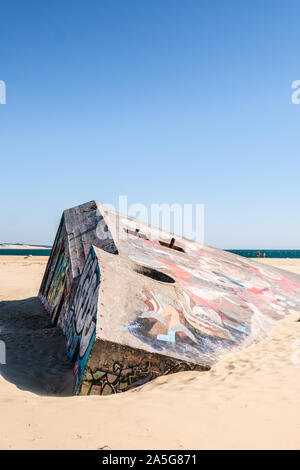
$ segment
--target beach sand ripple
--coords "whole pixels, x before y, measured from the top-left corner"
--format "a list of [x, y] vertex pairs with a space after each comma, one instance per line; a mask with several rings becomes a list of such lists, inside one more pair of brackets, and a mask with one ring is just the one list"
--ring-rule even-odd
[[[55, 329], [51, 330], [36, 299], [28, 298], [36, 296], [47, 259], [26, 259], [14, 257], [0, 259], [0, 294], [5, 303], [0, 306], [0, 317], [11, 343], [10, 350], [17, 349], [13, 355], [10, 369], [6, 373], [6, 379], [0, 376], [0, 449], [225, 449], [300, 449], [300, 321], [300, 312], [289, 316], [276, 324], [268, 337], [259, 343], [237, 353], [227, 355], [208, 372], [184, 372], [159, 378], [141, 387], [128, 392], [107, 397], [96, 396], [84, 397], [42, 397], [28, 391], [22, 391], [12, 383], [17, 383], [27, 390], [35, 388], [41, 393], [64, 392], [65, 385], [57, 388], [56, 373], [64, 381], [69, 368], [60, 348], [53, 350], [53, 345], [60, 344], [61, 336]], [[300, 273], [300, 260], [287, 260], [286, 268]], [[49, 385], [51, 374], [43, 372], [40, 385], [37, 371], [45, 370], [47, 362], [54, 376], [54, 383]], [[263, 261], [285, 269], [284, 260], [269, 260]], [[17, 332], [19, 320], [25, 331]], [[38, 339], [40, 333], [45, 341]], [[49, 348], [42, 343], [49, 342]]]
[[73, 385], [73, 367], [66, 355], [65, 339], [59, 327], [52, 327], [49, 317], [39, 298], [33, 297], [24, 300], [6, 301], [0, 302], [0, 340], [4, 341], [6, 346], [6, 365], [0, 365], [0, 373], [5, 379], [23, 389], [42, 395], [53, 395], [68, 396], [72, 395]]

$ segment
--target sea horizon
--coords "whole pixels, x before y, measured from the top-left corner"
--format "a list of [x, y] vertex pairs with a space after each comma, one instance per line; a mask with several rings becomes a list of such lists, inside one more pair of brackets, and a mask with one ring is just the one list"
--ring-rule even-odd
[[[288, 250], [272, 249], [222, 249], [225, 251], [249, 258], [289, 258], [293, 259], [296, 258], [300, 258], [300, 250], [286, 249]], [[42, 249], [34, 248], [0, 248], [0, 256], [49, 256], [51, 252], [52, 248], [40, 248]], [[37, 245], [39, 246], [47, 246], [45, 245]], [[36, 245], [31, 245], [32, 247]]]

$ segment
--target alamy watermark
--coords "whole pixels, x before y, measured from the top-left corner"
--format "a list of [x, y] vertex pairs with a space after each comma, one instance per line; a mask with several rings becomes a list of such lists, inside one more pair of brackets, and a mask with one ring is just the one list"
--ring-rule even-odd
[[293, 104], [300, 104], [300, 80], [294, 80], [292, 83], [291, 88], [295, 90], [292, 94], [291, 96], [291, 100]]
[[0, 104], [6, 104], [6, 83], [2, 80], [0, 80]]
[[291, 359], [292, 363], [296, 365], [300, 364], [300, 340], [295, 340], [292, 345], [293, 352], [291, 355]]
[[[0, 340], [0, 365], [6, 364], [6, 346], [4, 341]], [[1, 330], [0, 328], [0, 332], [1, 334]]]
[[[119, 196], [118, 207], [111, 204], [102, 204], [105, 208], [112, 211], [118, 215], [115, 220], [114, 237], [126, 238], [127, 234], [133, 231], [138, 232], [141, 238], [144, 230], [149, 238], [156, 238], [163, 232], [169, 233], [203, 244], [204, 242], [204, 204], [193, 204], [187, 203], [183, 204], [175, 203], [171, 204], [163, 203], [159, 204], [155, 203], [147, 205], [140, 203], [128, 204], [128, 197], [124, 196]], [[109, 238], [111, 236], [105, 225], [104, 220], [100, 220], [97, 229], [97, 236], [101, 239]], [[125, 228], [119, 231], [121, 225]]]

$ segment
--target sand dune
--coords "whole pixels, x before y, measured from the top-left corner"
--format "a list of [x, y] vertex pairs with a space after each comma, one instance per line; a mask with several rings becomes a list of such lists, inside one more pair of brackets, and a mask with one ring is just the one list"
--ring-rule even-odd
[[257, 261], [258, 261], [265, 264], [274, 266], [283, 269], [293, 272], [297, 274], [300, 274], [300, 261], [297, 259], [285, 259], [281, 258], [277, 259], [263, 258], [258, 258]]
[[[64, 393], [67, 389], [68, 364], [60, 353], [54, 358], [31, 333], [35, 327], [37, 332], [47, 331], [47, 321], [42, 318], [41, 307], [35, 299], [27, 299], [36, 296], [47, 258], [0, 257], [0, 298], [6, 302], [0, 304], [0, 319], [7, 334], [13, 334], [18, 327], [17, 316], [21, 318], [21, 325], [27, 325], [31, 340], [20, 349], [19, 341], [15, 341], [16, 356], [12, 362], [10, 376], [0, 377], [0, 449], [7, 449], [175, 449], [272, 449], [300, 449], [300, 321], [300, 313], [286, 318], [276, 325], [268, 338], [260, 343], [234, 355], [227, 355], [208, 372], [187, 372], [159, 378], [138, 389], [111, 397], [59, 397], [39, 396], [30, 392], [39, 382], [39, 373], [42, 377], [39, 393]], [[60, 389], [47, 389], [47, 378], [56, 362], [56, 372], [64, 383]], [[280, 267], [300, 271], [300, 260], [280, 260]], [[62, 339], [58, 331], [52, 339], [59, 345]], [[22, 391], [11, 382], [20, 384], [22, 378]], [[24, 355], [23, 363], [19, 360], [23, 357], [18, 355], [22, 350]], [[27, 350], [30, 343], [32, 347], [32, 354]], [[278, 266], [278, 259], [271, 263]], [[32, 313], [36, 318], [32, 325]], [[39, 365], [37, 357], [43, 360]], [[26, 374], [31, 374], [30, 381]]]

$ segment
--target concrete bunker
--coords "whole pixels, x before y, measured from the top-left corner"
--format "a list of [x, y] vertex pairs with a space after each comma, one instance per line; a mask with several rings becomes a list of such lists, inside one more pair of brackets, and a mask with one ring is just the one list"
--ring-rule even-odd
[[85, 204], [64, 211], [41, 286], [39, 295], [53, 323], [61, 327], [65, 336], [67, 353], [74, 363], [74, 394], [105, 394], [127, 391], [159, 376], [186, 370], [207, 370], [225, 353], [246, 347], [264, 338], [275, 322], [300, 307], [300, 276], [264, 265], [252, 260], [175, 236], [104, 208], [94, 200]]

